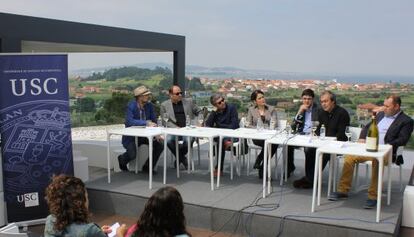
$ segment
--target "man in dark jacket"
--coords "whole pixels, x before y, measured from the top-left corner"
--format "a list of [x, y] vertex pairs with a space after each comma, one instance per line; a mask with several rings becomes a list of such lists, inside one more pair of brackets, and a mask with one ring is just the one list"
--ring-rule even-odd
[[[389, 144], [393, 146], [393, 160], [397, 165], [401, 165], [403, 162], [402, 157], [396, 158], [396, 151], [398, 147], [406, 145], [413, 131], [413, 120], [401, 110], [401, 97], [394, 95], [389, 95], [384, 101], [384, 105], [377, 110], [376, 120], [377, 120], [379, 135], [379, 144]], [[335, 192], [330, 195], [329, 200], [335, 201], [339, 199], [346, 199], [351, 186], [354, 167], [355, 163], [362, 163], [368, 161], [372, 161], [372, 168], [371, 183], [368, 190], [368, 198], [363, 208], [369, 209], [374, 208], [377, 204], [378, 168], [378, 161], [374, 158], [359, 156], [345, 156], [345, 159], [341, 178], [338, 187], [338, 192]], [[361, 131], [359, 142], [365, 142], [365, 140], [370, 123]], [[384, 165], [387, 165], [388, 160], [384, 160]]]
[[[229, 104], [226, 103], [224, 97], [220, 94], [215, 94], [210, 97], [210, 102], [215, 108], [215, 110], [211, 112], [209, 116], [206, 121], [206, 127], [211, 127], [231, 129], [235, 129], [239, 128], [239, 125], [237, 109], [235, 105]], [[222, 153], [220, 161], [221, 163], [221, 172], [223, 168], [223, 163], [225, 155], [226, 150], [230, 149], [232, 143], [230, 138], [224, 138], [222, 146]], [[218, 161], [214, 171], [215, 178], [217, 175]]]

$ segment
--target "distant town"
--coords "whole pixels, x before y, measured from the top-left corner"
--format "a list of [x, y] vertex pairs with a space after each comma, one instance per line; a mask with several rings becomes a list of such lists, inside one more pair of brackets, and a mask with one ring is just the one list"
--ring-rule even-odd
[[[361, 126], [367, 123], [372, 113], [372, 109], [382, 104], [385, 96], [392, 93], [400, 95], [403, 101], [402, 108], [412, 118], [414, 114], [414, 84], [393, 82], [361, 83], [343, 83], [335, 79], [325, 80], [316, 78], [296, 80], [276, 79], [249, 79], [244, 77], [216, 78], [205, 76], [199, 76], [187, 75], [186, 80], [185, 96], [190, 97], [201, 107], [206, 107], [210, 110], [209, 97], [214, 93], [221, 93], [225, 95], [228, 102], [237, 105], [240, 117], [244, 116], [250, 104], [250, 93], [258, 88], [265, 93], [267, 103], [274, 106], [278, 109], [280, 117], [288, 119], [295, 115], [300, 104], [300, 95], [303, 89], [310, 88], [314, 90], [317, 95], [324, 90], [330, 90], [337, 94], [338, 104], [347, 109], [351, 116], [351, 124], [355, 126]], [[159, 103], [168, 99], [168, 89], [172, 84], [172, 72], [167, 68], [143, 69], [135, 67], [122, 67], [97, 73], [87, 76], [74, 76], [70, 78], [71, 113], [74, 126], [86, 126], [112, 124], [119, 124], [124, 122], [124, 108], [128, 101], [132, 99], [132, 90], [140, 85], [145, 85], [150, 88], [153, 93], [152, 101], [159, 110]]]

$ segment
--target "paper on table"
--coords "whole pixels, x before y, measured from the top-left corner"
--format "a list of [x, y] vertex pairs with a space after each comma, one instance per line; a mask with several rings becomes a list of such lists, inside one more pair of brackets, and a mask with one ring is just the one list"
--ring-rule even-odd
[[117, 222], [115, 223], [110, 227], [111, 229], [111, 233], [108, 234], [108, 237], [112, 237], [116, 236], [116, 232], [117, 230], [120, 226], [121, 225]]
[[345, 147], [345, 142], [337, 141], [330, 141], [328, 144], [328, 146], [335, 148], [341, 148]]

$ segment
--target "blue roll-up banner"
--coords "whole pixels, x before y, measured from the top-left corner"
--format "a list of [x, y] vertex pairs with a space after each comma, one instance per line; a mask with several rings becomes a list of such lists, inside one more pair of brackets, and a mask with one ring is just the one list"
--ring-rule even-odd
[[5, 199], [7, 206], [7, 212], [8, 222], [17, 222], [45, 218], [48, 214], [48, 209], [45, 200], [45, 190], [53, 174], [73, 174], [73, 168], [70, 114], [68, 96], [68, 69], [67, 55], [19, 55], [0, 55], [0, 128], [2, 143], [2, 159], [4, 190]]

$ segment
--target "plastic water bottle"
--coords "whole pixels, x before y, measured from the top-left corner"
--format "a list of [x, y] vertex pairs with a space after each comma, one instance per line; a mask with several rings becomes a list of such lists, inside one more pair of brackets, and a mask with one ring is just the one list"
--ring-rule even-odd
[[190, 127], [191, 125], [191, 120], [189, 115], [186, 115], [186, 127]]
[[264, 129], [264, 125], [262, 120], [259, 118], [258, 117], [257, 124], [257, 129], [258, 131], [262, 131]]
[[326, 130], [324, 125], [322, 124], [321, 128], [320, 129], [320, 139], [323, 140], [325, 139], [326, 134]]
[[163, 123], [161, 117], [162, 116], [158, 116], [157, 121], [157, 126], [159, 127], [163, 127]]

